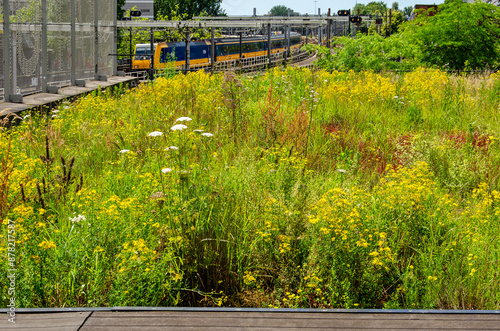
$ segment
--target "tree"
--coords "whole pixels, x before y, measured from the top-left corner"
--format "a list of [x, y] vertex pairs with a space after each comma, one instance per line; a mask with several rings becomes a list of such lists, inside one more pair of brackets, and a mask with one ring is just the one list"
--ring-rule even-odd
[[300, 14], [287, 7], [283, 5], [277, 5], [273, 7], [272, 7], [268, 14], [270, 16], [288, 16], [288, 12], [290, 9], [290, 16], [299, 16]]
[[372, 1], [366, 5], [362, 4], [359, 3], [355, 5], [352, 12], [353, 16], [358, 14], [358, 8], [359, 10], [359, 14], [364, 16], [367, 15], [374, 15], [378, 12], [379, 14], [384, 13], [387, 9], [387, 5], [383, 1], [375, 2], [377, 1]]
[[399, 10], [399, 3], [397, 2], [393, 2], [392, 4], [392, 8], [390, 9], [395, 10], [397, 10], [395, 11]]
[[225, 12], [221, 7], [222, 0], [155, 0], [154, 4], [155, 12], [155, 18], [162, 17], [170, 19], [175, 16], [182, 16], [188, 19], [197, 16], [205, 15], [208, 16], [225, 16]]
[[389, 11], [386, 12], [386, 16], [384, 17], [384, 21], [383, 30], [382, 34], [388, 35], [397, 33], [399, 30], [400, 25], [404, 22], [403, 15], [404, 14], [400, 11], [396, 10], [392, 10], [391, 13], [391, 18], [390, 31], [389, 28]]
[[480, 2], [472, 3], [465, 3], [460, 0], [446, 0], [444, 4], [440, 5], [437, 12], [434, 16], [429, 16], [424, 13], [417, 15], [415, 20], [408, 22], [405, 33], [420, 49], [420, 56], [423, 63], [453, 69], [475, 68], [497, 67], [500, 60], [500, 8], [490, 4]]
[[409, 17], [413, 9], [413, 7], [409, 6], [405, 7], [404, 6], [403, 14], [405, 18], [406, 21]]
[[117, 19], [120, 20], [124, 17], [124, 15], [125, 11], [121, 8], [125, 5], [126, 0], [117, 0]]

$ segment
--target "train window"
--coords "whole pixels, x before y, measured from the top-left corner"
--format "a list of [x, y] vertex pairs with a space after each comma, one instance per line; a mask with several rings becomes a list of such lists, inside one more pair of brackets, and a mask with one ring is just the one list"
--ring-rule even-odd
[[146, 60], [150, 58], [149, 56], [146, 56], [151, 54], [150, 49], [150, 47], [140, 46], [138, 46], [136, 47], [135, 60]]

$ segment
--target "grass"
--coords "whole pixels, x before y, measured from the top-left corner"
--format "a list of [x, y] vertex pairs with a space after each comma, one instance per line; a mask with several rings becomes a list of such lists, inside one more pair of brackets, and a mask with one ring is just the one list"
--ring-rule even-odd
[[[499, 134], [500, 76], [454, 76], [435, 70], [420, 69], [404, 75], [300, 70], [279, 68], [255, 77], [198, 73], [161, 78], [130, 91], [99, 92], [52, 111], [50, 115], [28, 117], [19, 125], [0, 132], [0, 215], [3, 221], [0, 239], [1, 269], [8, 272], [8, 232], [15, 222], [16, 299], [18, 307], [123, 306], [224, 306], [273, 307], [500, 309], [499, 233], [500, 197], [499, 189], [500, 159]], [[2, 283], [2, 306], [8, 305], [8, 284]], [[181, 123], [186, 129], [171, 129]], [[184, 116], [191, 120], [175, 121]]]

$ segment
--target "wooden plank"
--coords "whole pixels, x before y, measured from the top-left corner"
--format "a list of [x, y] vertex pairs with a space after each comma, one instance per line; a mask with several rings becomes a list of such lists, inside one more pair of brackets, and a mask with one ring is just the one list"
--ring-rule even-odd
[[8, 315], [4, 313], [4, 318], [0, 319], [0, 330], [46, 330], [63, 331], [70, 330], [74, 331], [78, 330], [85, 320], [92, 312], [69, 312], [67, 313], [52, 313], [32, 314], [16, 313], [15, 318], [15, 324], [8, 321]]
[[[172, 327], [165, 326], [159, 327], [138, 327], [116, 328], [104, 326], [104, 327], [99, 326], [95, 327], [88, 327], [84, 326], [79, 330], [84, 331], [109, 331], [113, 330], [120, 331], [122, 330], [127, 331], [195, 331], [199, 331], [200, 327], [180, 327], [176, 326]], [[251, 331], [255, 330], [264, 331], [304, 331], [310, 328], [278, 328], [280, 329], [263, 327], [253, 328], [217, 327], [204, 327], [203, 331]], [[385, 328], [378, 329], [376, 328], [349, 328], [332, 326], [327, 328], [315, 328], [314, 331], [323, 331], [342, 330], [357, 331], [378, 330], [391, 331], [414, 330], [416, 329], [404, 328], [393, 329]], [[443, 329], [437, 328], [426, 328], [425, 331], [443, 331]]]
[[28, 107], [24, 104], [5, 102], [0, 102], [0, 118], [4, 117], [10, 114], [18, 114], [28, 109]]
[[423, 329], [436, 328], [444, 330], [491, 330], [500, 329], [500, 325], [499, 320], [449, 320], [401, 319], [397, 320], [393, 319], [357, 319], [356, 315], [352, 315], [348, 318], [338, 319], [316, 319], [312, 318], [306, 319], [300, 317], [300, 314], [291, 314], [286, 318], [257, 318], [250, 316], [248, 318], [240, 317], [227, 317], [223, 318], [219, 316], [205, 317], [186, 316], [166, 317], [152, 317], [146, 314], [142, 317], [127, 318], [125, 315], [113, 317], [104, 317], [92, 316], [85, 324], [85, 326], [107, 326], [118, 327], [125, 330], [129, 327], [142, 326], [148, 329], [151, 327], [173, 326], [178, 327], [221, 327], [244, 328], [273, 328], [278, 329], [301, 328], [313, 329], [334, 327], [349, 329], [353, 328], [376, 329]]
[[494, 320], [500, 322], [500, 314], [407, 314], [397, 313], [399, 314], [379, 313], [370, 314], [366, 313], [346, 313], [324, 312], [318, 311], [317, 313], [307, 312], [292, 312], [280, 312], [277, 309], [276, 312], [244, 312], [232, 311], [230, 312], [206, 311], [114, 311], [94, 312], [93, 318], [126, 316], [126, 318], [141, 317], [147, 316], [150, 317], [163, 317], [167, 318], [174, 317], [199, 317], [208, 318], [212, 317], [221, 318], [227, 317], [238, 318], [257, 318], [276, 319], [291, 318], [314, 319], [369, 319], [410, 320], [414, 319], [431, 320]]
[[280, 312], [196, 311], [97, 311], [95, 312], [71, 312], [31, 314], [21, 313], [16, 313], [16, 324], [8, 323], [6, 313], [4, 318], [0, 320], [0, 330], [54, 330], [58, 331], [73, 330], [89, 330], [102, 331], [106, 330], [141, 331], [172, 330], [181, 331], [206, 329], [211, 330], [254, 330], [273, 331], [284, 330], [297, 331], [312, 330], [316, 331], [327, 330], [413, 330], [500, 330], [500, 314], [404, 314], [366, 313], [306, 312]]
[[[120, 331], [122, 330], [127, 331], [192, 331], [199, 331], [201, 327], [180, 327], [176, 326], [172, 327], [167, 326], [157, 327], [147, 327], [147, 330], [143, 327], [130, 327], [124, 328], [102, 327], [101, 326], [89, 328], [85, 326], [80, 331], [109, 331], [113, 330]], [[278, 328], [280, 329], [263, 327], [253, 328], [246, 328], [224, 327], [204, 327], [203, 330], [206, 331], [247, 331], [251, 330], [266, 331], [304, 331], [310, 328]], [[330, 327], [326, 328], [317, 328], [313, 331], [327, 331], [338, 330], [361, 331], [366, 331], [368, 329], [352, 328], [347, 329], [340, 327]], [[427, 329], [424, 331], [442, 331], [442, 329]], [[369, 330], [382, 330], [380, 329], [370, 328]], [[404, 329], [392, 329], [395, 330], [406, 330]], [[381, 329], [384, 330], [391, 330], [389, 329]]]

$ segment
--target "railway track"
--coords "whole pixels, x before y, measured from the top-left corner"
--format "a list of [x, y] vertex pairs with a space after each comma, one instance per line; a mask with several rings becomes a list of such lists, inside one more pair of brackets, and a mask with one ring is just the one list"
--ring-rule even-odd
[[[188, 69], [181, 67], [174, 70], [178, 72], [188, 72], [203, 70], [210, 72], [216, 72], [233, 71], [237, 73], [250, 73], [264, 70], [270, 67], [283, 66], [290, 65], [294, 67], [312, 67], [312, 64], [317, 54], [312, 54], [306, 51], [297, 51], [292, 54], [286, 59], [283, 52], [272, 54], [270, 62], [267, 55], [234, 60], [217, 62], [213, 68], [208, 65], [192, 66]], [[132, 72], [128, 72], [126, 75], [142, 73], [143, 76], [147, 75], [148, 71], [134, 71]], [[166, 70], [157, 70], [155, 74], [160, 75]]]
[[[217, 62], [213, 72], [233, 71], [240, 73], [250, 73], [264, 70], [269, 67], [269, 60], [267, 56], [261, 56], [221, 62]], [[305, 51], [298, 51], [293, 54], [287, 59], [284, 58], [284, 52], [272, 54], [271, 59], [271, 67], [290, 65], [294, 67], [311, 67], [316, 55]], [[118, 71], [122, 71], [128, 76], [135, 77], [144, 82], [150, 80], [152, 76], [146, 70], [129, 72], [130, 65], [126, 64], [117, 66]], [[59, 81], [50, 82], [51, 86], [63, 87], [71, 85], [67, 77], [70, 72], [58, 72], [57, 74], [63, 79]], [[33, 87], [24, 88], [19, 92], [24, 96], [41, 92], [41, 86], [31, 86]], [[212, 70], [210, 66], [192, 66], [188, 71], [194, 71], [203, 70], [210, 71]], [[3, 101], [3, 88], [0, 88], [0, 101]], [[177, 72], [186, 72], [186, 69], [180, 67]], [[161, 70], [154, 73], [161, 76]]]

